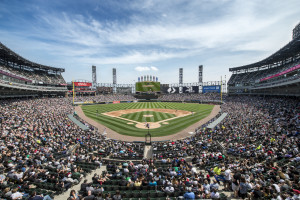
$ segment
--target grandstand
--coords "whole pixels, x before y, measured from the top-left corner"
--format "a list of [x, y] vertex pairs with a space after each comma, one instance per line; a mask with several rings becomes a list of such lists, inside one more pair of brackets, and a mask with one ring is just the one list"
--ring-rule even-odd
[[277, 95], [300, 96], [300, 86], [299, 88], [300, 80], [300, 33], [299, 35], [300, 23], [295, 28], [293, 32], [293, 40], [286, 45], [278, 51], [273, 54], [265, 59], [261, 61], [251, 64], [243, 66], [231, 68], [228, 70], [233, 73], [228, 83], [228, 93], [232, 95], [239, 94], [269, 95]]
[[61, 68], [57, 68], [39, 64], [28, 60], [19, 55], [1, 43], [0, 44], [0, 98], [14, 97], [37, 96], [49, 95], [64, 96], [67, 90], [65, 81], [61, 74], [66, 70]]

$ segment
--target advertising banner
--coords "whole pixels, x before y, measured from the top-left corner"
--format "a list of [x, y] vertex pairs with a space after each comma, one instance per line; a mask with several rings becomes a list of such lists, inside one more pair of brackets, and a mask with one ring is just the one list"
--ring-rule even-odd
[[74, 82], [74, 85], [77, 86], [82, 87], [80, 86], [87, 87], [91, 87], [92, 85], [92, 83], [84, 82]]
[[198, 89], [199, 91], [198, 86], [189, 86], [187, 87], [183, 87], [183, 93], [198, 93]]
[[132, 92], [132, 88], [130, 87], [117, 87], [117, 93], [120, 94], [131, 94]]
[[119, 101], [113, 101], [113, 104], [117, 104], [121, 102]]
[[168, 93], [169, 84], [161, 84], [161, 92], [164, 94]]
[[219, 85], [215, 85], [213, 86], [203, 86], [203, 93], [220, 93], [221, 91], [221, 86]]
[[179, 93], [179, 87], [170, 87], [167, 89], [167, 93], [172, 94]]
[[260, 79], [260, 82], [274, 78], [285, 74], [296, 70], [300, 68], [300, 64], [298, 65], [297, 65], [293, 67], [279, 73], [268, 77], [266, 77], [262, 79]]

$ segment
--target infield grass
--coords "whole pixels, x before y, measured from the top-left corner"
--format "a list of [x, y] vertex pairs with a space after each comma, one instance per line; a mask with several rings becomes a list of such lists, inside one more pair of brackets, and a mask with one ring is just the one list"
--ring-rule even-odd
[[[126, 114], [121, 115], [122, 118], [124, 118], [140, 122], [156, 122], [171, 118], [175, 117], [175, 115], [174, 114], [166, 113], [151, 111], [141, 111], [143, 112], [138, 112], [134, 113]], [[152, 115], [152, 117], [144, 117], [147, 115]]]
[[[133, 124], [127, 124], [128, 120], [116, 118], [108, 116], [101, 114], [103, 113], [120, 110], [135, 109], [141, 109], [154, 108], [165, 109], [184, 110], [194, 112], [194, 114], [178, 118], [168, 121], [168, 124], [161, 124], [161, 127], [154, 129], [150, 129], [150, 132], [153, 137], [156, 137], [174, 134], [190, 126], [204, 118], [208, 116], [211, 112], [214, 106], [214, 105], [186, 103], [154, 102], [141, 102], [137, 103], [132, 103], [110, 104], [106, 104], [90, 105], [82, 106], [82, 109], [86, 116], [121, 134], [126, 135], [132, 136], [143, 137], [147, 134], [148, 130], [146, 129], [140, 129], [135, 127], [135, 123]], [[148, 122], [160, 121], [164, 119], [172, 118], [172, 114], [150, 111], [144, 111], [122, 115], [121, 117], [134, 120], [135, 121], [146, 122], [142, 120], [149, 119], [141, 116], [145, 115], [152, 115], [157, 117], [152, 117]], [[139, 113], [140, 117], [136, 117]], [[160, 116], [160, 119], [157, 118]]]

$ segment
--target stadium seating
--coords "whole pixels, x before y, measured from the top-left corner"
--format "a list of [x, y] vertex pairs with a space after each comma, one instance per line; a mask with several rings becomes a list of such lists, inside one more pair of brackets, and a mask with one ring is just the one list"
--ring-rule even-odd
[[6, 66], [0, 66], [0, 70], [3, 72], [7, 72], [10, 77], [16, 77], [10, 81], [13, 82], [20, 80], [21, 81], [22, 81], [34, 83], [39, 83], [55, 85], [64, 84], [66, 83], [62, 76], [63, 75], [48, 74], [50, 73], [44, 72], [44, 73], [32, 71], [21, 70], [14, 68]]
[[[125, 199], [164, 199], [168, 198], [173, 199], [183, 196], [191, 191], [198, 198], [209, 198], [209, 195], [215, 195], [213, 187], [218, 187], [220, 198], [226, 198], [221, 192], [225, 192], [224, 172], [231, 170], [232, 176], [242, 174], [247, 179], [250, 172], [255, 175], [250, 180], [249, 185], [258, 185], [268, 198], [274, 195], [282, 195], [276, 191], [272, 194], [267, 193], [268, 185], [277, 184], [282, 184], [282, 180], [275, 178], [278, 176], [285, 181], [290, 189], [299, 190], [298, 184], [299, 170], [299, 101], [293, 98], [281, 97], [276, 98], [244, 97], [227, 97], [226, 103], [222, 105], [222, 112], [228, 113], [227, 117], [213, 129], [206, 128], [206, 124], [196, 129], [196, 134], [188, 138], [175, 141], [153, 142], [153, 159], [143, 159], [144, 144], [111, 140], [100, 134], [87, 122], [79, 120], [89, 127], [89, 131], [83, 131], [68, 119], [66, 115], [74, 112], [71, 98], [28, 99], [4, 100], [0, 102], [1, 136], [0, 147], [1, 190], [10, 191], [16, 188], [25, 193], [25, 197], [34, 191], [40, 194], [49, 195], [53, 197], [64, 193], [101, 166], [106, 166], [106, 170], [97, 176], [107, 177], [106, 181], [96, 182], [92, 179], [88, 182], [97, 192], [92, 195], [99, 196], [113, 196], [118, 193]], [[82, 184], [79, 194], [86, 196], [88, 191]], [[226, 150], [225, 154], [216, 142], [221, 143]], [[142, 181], [141, 186], [135, 182], [139, 177]], [[285, 194], [292, 196], [289, 189]], [[101, 100], [106, 101], [105, 96], [101, 96]], [[112, 96], [108, 95], [107, 100], [111, 100]], [[91, 97], [79, 97], [83, 100]], [[216, 170], [220, 166], [221, 174]], [[175, 189], [169, 192], [169, 186]], [[5, 192], [0, 194], [5, 199]], [[227, 185], [226, 190], [232, 190]], [[220, 182], [215, 184], [214, 179]], [[258, 179], [262, 176], [264, 181]], [[152, 183], [152, 179], [157, 181]]]

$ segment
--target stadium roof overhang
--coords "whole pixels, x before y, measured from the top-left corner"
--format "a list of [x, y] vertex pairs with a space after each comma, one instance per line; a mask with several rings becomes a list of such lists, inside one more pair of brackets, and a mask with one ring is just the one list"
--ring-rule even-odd
[[300, 37], [298, 37], [290, 42], [278, 51], [273, 54], [265, 59], [261, 61], [251, 64], [238, 67], [230, 68], [229, 69], [230, 72], [235, 71], [237, 71], [252, 68], [259, 67], [267, 65], [277, 63], [275, 62], [279, 62], [287, 58], [292, 57], [300, 53]]
[[3, 59], [7, 60], [7, 61], [15, 63], [19, 65], [27, 66], [33, 68], [37, 70], [50, 70], [60, 72], [65, 72], [65, 69], [61, 68], [57, 68], [49, 66], [43, 65], [33, 62], [30, 61], [24, 58], [11, 50], [0, 42], [0, 58]]

